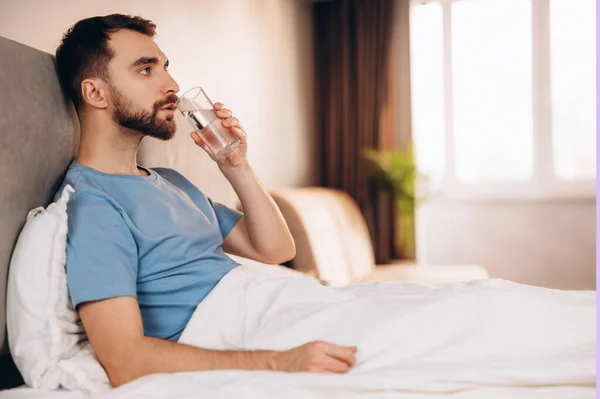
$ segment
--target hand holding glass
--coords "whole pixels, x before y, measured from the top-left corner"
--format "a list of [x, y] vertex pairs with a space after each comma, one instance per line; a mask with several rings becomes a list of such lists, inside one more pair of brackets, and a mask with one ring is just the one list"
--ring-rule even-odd
[[240, 143], [238, 138], [227, 128], [222, 125], [222, 121], [217, 116], [212, 102], [201, 87], [194, 87], [181, 95], [177, 103], [177, 108], [190, 123], [198, 133], [216, 160], [221, 160], [236, 149]]

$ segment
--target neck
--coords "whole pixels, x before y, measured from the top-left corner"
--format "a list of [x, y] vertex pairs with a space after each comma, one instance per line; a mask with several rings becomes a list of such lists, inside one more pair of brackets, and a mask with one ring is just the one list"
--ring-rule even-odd
[[81, 118], [81, 135], [76, 162], [102, 172], [112, 174], [139, 175], [148, 175], [145, 171], [137, 168], [137, 154], [143, 135], [137, 132], [122, 128], [113, 121], [96, 115], [86, 115]]

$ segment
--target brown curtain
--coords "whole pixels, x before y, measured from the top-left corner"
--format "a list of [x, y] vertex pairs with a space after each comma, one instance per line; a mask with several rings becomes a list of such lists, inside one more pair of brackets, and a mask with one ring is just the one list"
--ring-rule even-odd
[[349, 193], [358, 203], [368, 223], [378, 263], [386, 263], [394, 257], [394, 241], [395, 207], [390, 195], [368, 184], [365, 176], [366, 162], [363, 154], [365, 149], [395, 149], [395, 128], [393, 106], [393, 65], [392, 46], [395, 0], [331, 0], [314, 4], [316, 100], [316, 142], [320, 151], [319, 157], [320, 185], [341, 189]]

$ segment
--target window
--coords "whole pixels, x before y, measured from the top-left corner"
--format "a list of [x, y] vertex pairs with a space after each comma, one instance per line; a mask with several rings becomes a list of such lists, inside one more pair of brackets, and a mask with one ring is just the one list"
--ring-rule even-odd
[[550, 36], [551, 74], [553, 145], [554, 165], [557, 176], [562, 180], [595, 179], [596, 127], [595, 123], [596, 85], [596, 35], [595, 28], [596, 2], [592, 0], [550, 0]]
[[412, 119], [415, 150], [419, 167], [443, 193], [451, 195], [531, 196], [538, 197], [573, 195], [593, 196], [595, 192], [596, 140], [595, 109], [596, 101], [595, 16], [595, 0], [430, 0], [412, 2], [410, 22]]

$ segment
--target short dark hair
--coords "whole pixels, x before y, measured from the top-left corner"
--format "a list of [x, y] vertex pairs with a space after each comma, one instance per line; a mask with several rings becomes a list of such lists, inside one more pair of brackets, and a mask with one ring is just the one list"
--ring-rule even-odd
[[110, 81], [108, 66], [109, 61], [114, 57], [114, 53], [108, 45], [109, 34], [122, 29], [129, 29], [143, 34], [153, 38], [155, 34], [156, 25], [151, 21], [135, 16], [118, 14], [94, 17], [81, 20], [74, 25], [64, 34], [60, 44], [56, 50], [56, 63], [58, 76], [63, 89], [71, 98], [78, 109], [83, 103], [81, 92], [81, 84], [83, 80], [92, 77], [99, 77], [108, 82]]

